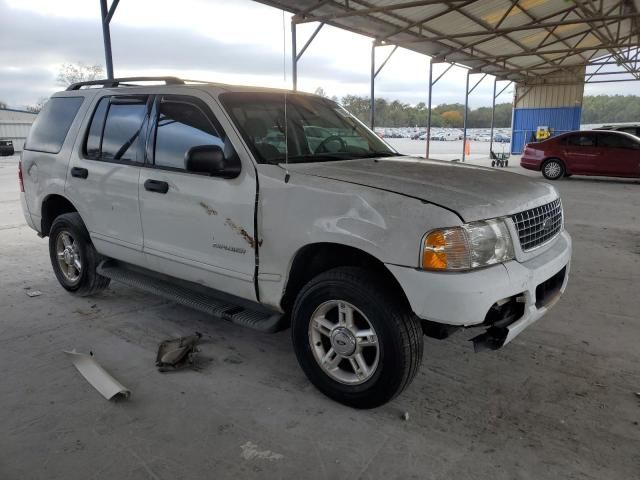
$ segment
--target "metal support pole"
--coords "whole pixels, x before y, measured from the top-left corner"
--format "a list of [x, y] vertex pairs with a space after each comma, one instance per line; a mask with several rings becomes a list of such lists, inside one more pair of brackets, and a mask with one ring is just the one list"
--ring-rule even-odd
[[432, 98], [433, 76], [433, 61], [431, 57], [429, 60], [429, 75], [428, 98], [428, 115], [427, 119], [426, 146], [426, 159], [430, 158], [429, 157], [430, 151], [430, 138], [432, 114]]
[[375, 90], [375, 78], [376, 74], [375, 69], [375, 52], [376, 44], [374, 40], [371, 49], [371, 69], [370, 76], [371, 74], [370, 83], [370, 126], [372, 130], [375, 125], [375, 96], [374, 98]]
[[298, 60], [297, 51], [297, 27], [296, 23], [292, 20], [291, 24], [292, 46], [292, 74], [293, 90], [297, 92], [297, 64]]
[[494, 134], [495, 112], [496, 97], [497, 81], [497, 77], [494, 77], [494, 81], [492, 101], [491, 127], [490, 140], [490, 157], [491, 155], [493, 142], [494, 140]]
[[467, 70], [466, 79], [465, 99], [463, 127], [463, 145], [462, 162], [465, 162], [466, 152], [467, 127], [468, 115], [468, 106], [469, 86], [470, 70]]
[[110, 21], [109, 9], [107, 7], [107, 0], [100, 0], [103, 37], [105, 58], [107, 74], [108, 79], [114, 79], [112, 53], [110, 31], [109, 25]]

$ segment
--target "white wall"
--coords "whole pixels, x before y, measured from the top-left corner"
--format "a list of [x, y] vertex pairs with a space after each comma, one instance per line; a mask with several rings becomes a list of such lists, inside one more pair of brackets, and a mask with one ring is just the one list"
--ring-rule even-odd
[[0, 139], [8, 139], [13, 141], [14, 148], [17, 152], [22, 151], [24, 143], [32, 123], [36, 119], [36, 114], [28, 112], [9, 110], [0, 110]]

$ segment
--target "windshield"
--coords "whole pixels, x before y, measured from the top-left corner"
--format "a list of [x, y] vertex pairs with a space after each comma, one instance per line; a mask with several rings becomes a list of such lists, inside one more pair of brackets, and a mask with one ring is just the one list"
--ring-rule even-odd
[[238, 127], [244, 139], [259, 162], [276, 164], [285, 162], [285, 154], [288, 146], [288, 163], [301, 163], [395, 156], [400, 156], [397, 152], [338, 104], [327, 99], [305, 95], [286, 94], [286, 109], [287, 125], [285, 129], [285, 93], [264, 93], [242, 92], [221, 94], [221, 101]]

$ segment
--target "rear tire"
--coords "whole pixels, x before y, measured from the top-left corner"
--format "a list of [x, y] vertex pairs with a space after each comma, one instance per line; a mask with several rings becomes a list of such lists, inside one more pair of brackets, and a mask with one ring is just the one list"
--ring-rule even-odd
[[556, 180], [563, 177], [565, 174], [565, 170], [564, 166], [560, 160], [554, 158], [546, 161], [542, 166], [542, 173], [545, 178], [549, 180]]
[[92, 244], [87, 230], [78, 213], [67, 213], [57, 217], [52, 224], [49, 235], [49, 253], [54, 272], [60, 284], [69, 292], [78, 296], [88, 296], [104, 289], [109, 285], [110, 279], [99, 275], [96, 270], [98, 265], [103, 259], [97, 252]]
[[297, 359], [310, 381], [327, 396], [343, 404], [357, 408], [373, 408], [388, 402], [403, 391], [413, 380], [421, 363], [423, 351], [422, 331], [420, 322], [405, 304], [405, 300], [389, 294], [389, 289], [373, 277], [374, 273], [358, 267], [339, 267], [320, 274], [306, 285], [298, 295], [292, 310], [292, 340]]

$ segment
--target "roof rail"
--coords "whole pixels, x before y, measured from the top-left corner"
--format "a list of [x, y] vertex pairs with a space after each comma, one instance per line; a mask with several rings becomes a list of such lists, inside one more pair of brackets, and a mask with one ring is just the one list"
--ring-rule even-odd
[[112, 88], [120, 86], [133, 86], [131, 85], [127, 85], [127, 82], [154, 81], [164, 81], [166, 85], [184, 85], [184, 81], [178, 77], [168, 76], [161, 77], [131, 77], [111, 79], [97, 80], [88, 81], [73, 83], [66, 88], [67, 91], [78, 90], [85, 86], [95, 86], [100, 85], [104, 88]]

